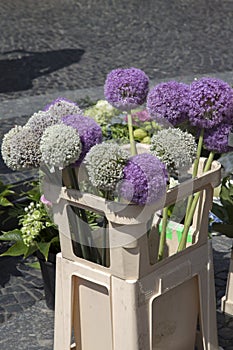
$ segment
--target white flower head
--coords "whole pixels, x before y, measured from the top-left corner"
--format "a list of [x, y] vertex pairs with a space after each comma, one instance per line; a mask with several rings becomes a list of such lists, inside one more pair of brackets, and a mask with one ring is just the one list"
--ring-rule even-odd
[[122, 179], [123, 175], [123, 169], [126, 163], [129, 158], [129, 153], [121, 148], [118, 144], [112, 143], [102, 143], [92, 147], [85, 157], [85, 162], [91, 184], [101, 190], [108, 191], [114, 191], [118, 182]]
[[151, 153], [158, 157], [167, 167], [168, 171], [170, 175], [178, 175], [185, 171], [189, 169], [193, 162], [196, 156], [196, 152], [197, 148], [194, 136], [193, 135], [178, 128], [173, 128], [169, 127], [171, 128], [161, 130], [151, 138], [151, 145], [150, 149]]
[[52, 125], [54, 125], [60, 123], [61, 123], [61, 121], [59, 117], [55, 115], [50, 114], [48, 111], [40, 111], [36, 113], [35, 113], [31, 116], [26, 124], [26, 126], [31, 128], [34, 132], [38, 133], [40, 137], [41, 137], [46, 128]]
[[76, 103], [65, 98], [57, 98], [57, 99], [52, 102], [52, 103], [45, 107], [45, 111], [47, 111], [50, 115], [55, 116], [61, 120], [61, 118], [67, 116], [67, 115], [82, 114], [82, 111]]
[[9, 131], [9, 133], [4, 136], [2, 147], [2, 152], [3, 158], [7, 166], [13, 170], [19, 170], [32, 168], [40, 166], [41, 152], [40, 154], [39, 144], [40, 140], [39, 135], [29, 128], [25, 126], [23, 127], [16, 127]]
[[57, 124], [47, 128], [42, 136], [40, 144], [40, 148], [42, 155], [42, 160], [49, 168], [52, 173], [56, 168], [62, 169], [67, 166], [75, 162], [79, 157], [81, 153], [82, 146], [81, 145], [80, 138], [77, 131], [73, 128], [64, 124]]

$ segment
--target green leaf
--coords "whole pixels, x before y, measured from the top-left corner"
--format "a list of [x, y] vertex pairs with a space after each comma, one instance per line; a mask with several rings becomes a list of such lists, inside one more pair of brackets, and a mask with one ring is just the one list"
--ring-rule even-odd
[[21, 231], [18, 229], [16, 229], [11, 231], [5, 232], [3, 232], [3, 235], [0, 235], [0, 240], [3, 241], [11, 241], [15, 242], [20, 241], [24, 241], [22, 240]]
[[47, 242], [38, 242], [36, 243], [39, 250], [44, 256], [47, 262], [48, 258], [49, 250], [52, 244], [55, 243], [59, 242], [59, 238], [60, 237], [56, 236], [52, 238], [51, 241]]
[[37, 246], [39, 250], [43, 255], [45, 258], [47, 262], [48, 259], [48, 255], [51, 244], [51, 242], [39, 242], [38, 241]]
[[13, 205], [7, 198], [1, 197], [0, 198], [0, 206], [4, 206], [5, 207], [9, 206], [13, 206]]
[[24, 255], [27, 250], [28, 247], [25, 245], [23, 241], [18, 241], [13, 245], [5, 252], [0, 255], [1, 256], [17, 256]]
[[28, 247], [27, 248], [27, 249], [24, 254], [24, 258], [26, 259], [27, 257], [31, 255], [36, 251], [38, 250], [38, 248], [36, 244], [34, 243]]

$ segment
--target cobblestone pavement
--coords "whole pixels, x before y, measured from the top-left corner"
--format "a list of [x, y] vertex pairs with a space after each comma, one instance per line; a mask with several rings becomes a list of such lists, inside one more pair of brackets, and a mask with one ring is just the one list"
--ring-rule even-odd
[[32, 0], [2, 0], [0, 15], [1, 46], [0, 53], [0, 99], [39, 95], [55, 91], [70, 90], [103, 85], [107, 72], [117, 67], [135, 66], [144, 70], [151, 79], [166, 78], [180, 75], [198, 74], [233, 71], [233, 0], [178, 0], [148, 0], [144, 1], [136, 0], [127, 1], [107, 0], [42, 0], [36, 3]]

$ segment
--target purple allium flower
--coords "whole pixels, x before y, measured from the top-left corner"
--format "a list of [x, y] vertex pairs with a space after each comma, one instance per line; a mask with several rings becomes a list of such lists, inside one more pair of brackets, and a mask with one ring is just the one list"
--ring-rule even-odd
[[156, 157], [148, 153], [143, 153], [138, 155], [131, 157], [125, 166], [123, 170], [123, 180], [119, 187], [119, 192], [121, 196], [125, 199], [140, 205], [149, 204], [149, 205], [154, 203], [164, 195], [166, 191], [166, 186], [168, 178], [167, 172], [164, 164]]
[[209, 151], [213, 151], [219, 153], [226, 153], [232, 151], [233, 151], [233, 147], [230, 147], [228, 138], [231, 131], [232, 125], [228, 124], [220, 124], [218, 127], [206, 130], [205, 134], [204, 135], [204, 144], [205, 146]]
[[121, 110], [125, 111], [133, 109], [143, 104], [146, 100], [147, 94], [149, 90], [149, 79], [145, 73], [141, 70], [136, 68], [132, 68], [124, 69], [119, 68], [114, 70], [113, 70], [108, 74], [105, 82], [104, 91], [105, 97], [108, 102], [115, 107]]
[[211, 128], [218, 125], [223, 122], [227, 124], [231, 118], [231, 113], [233, 113], [233, 90], [228, 84], [221, 80], [213, 78], [202, 78], [193, 82], [190, 87], [189, 112], [189, 119], [191, 124], [198, 127], [203, 128]]
[[69, 115], [62, 118], [62, 122], [66, 125], [70, 126], [77, 130], [81, 141], [82, 147], [82, 151], [79, 158], [76, 162], [75, 165], [79, 165], [82, 161], [84, 158], [86, 154], [91, 148], [93, 146], [102, 142], [102, 131], [100, 126], [91, 118], [90, 117], [76, 114], [77, 115]]
[[174, 81], [163, 83], [157, 85], [148, 93], [147, 100], [147, 108], [150, 115], [154, 119], [159, 123], [165, 124], [170, 123], [174, 126], [178, 125], [184, 121], [188, 118], [188, 110], [189, 106], [188, 104], [189, 90], [189, 86], [185, 84]]

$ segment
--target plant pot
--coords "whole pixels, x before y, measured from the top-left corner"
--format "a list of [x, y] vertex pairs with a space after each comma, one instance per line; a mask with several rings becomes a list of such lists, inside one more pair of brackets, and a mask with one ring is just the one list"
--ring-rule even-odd
[[43, 255], [38, 251], [36, 253], [38, 260], [40, 264], [42, 276], [44, 284], [45, 299], [47, 307], [50, 309], [54, 310], [55, 304], [55, 288], [56, 268], [56, 254], [52, 253], [49, 253], [48, 261], [46, 261]]

